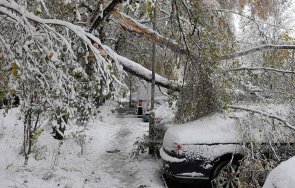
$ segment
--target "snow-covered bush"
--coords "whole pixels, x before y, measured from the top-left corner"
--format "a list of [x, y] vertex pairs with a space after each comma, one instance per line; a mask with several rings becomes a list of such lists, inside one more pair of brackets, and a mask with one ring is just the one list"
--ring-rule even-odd
[[138, 158], [139, 156], [147, 151], [147, 149], [151, 147], [151, 142], [150, 144], [149, 137], [146, 135], [144, 135], [143, 138], [137, 138], [137, 139], [134, 144], [133, 143], [134, 149], [131, 151], [130, 156], [132, 158]]

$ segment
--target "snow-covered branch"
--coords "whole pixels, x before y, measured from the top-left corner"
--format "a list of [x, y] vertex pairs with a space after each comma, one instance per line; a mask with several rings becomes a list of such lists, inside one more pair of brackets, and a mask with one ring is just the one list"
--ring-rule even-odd
[[251, 54], [259, 51], [266, 50], [274, 49], [276, 50], [280, 49], [284, 50], [295, 50], [295, 45], [281, 45], [265, 44], [267, 45], [263, 45], [250, 49], [244, 51], [229, 55], [224, 56], [219, 58], [219, 60], [227, 60], [236, 58]]
[[256, 17], [246, 15], [242, 13], [232, 10], [228, 9], [211, 9], [212, 11], [227, 12], [233, 14], [238, 15], [254, 22], [259, 23], [263, 25], [267, 25], [275, 28], [280, 28], [286, 30], [294, 31], [294, 29], [290, 28], [288, 28], [278, 25], [263, 21], [255, 18]]
[[[97, 38], [93, 35], [87, 32], [87, 36], [92, 40], [99, 44], [106, 52], [109, 55], [116, 61], [120, 63], [123, 66], [124, 70], [132, 74], [149, 82], [153, 81], [152, 80], [152, 72], [141, 65], [125, 57], [121, 56], [114, 51], [109, 47], [100, 43], [99, 39]], [[155, 80], [156, 84], [165, 88], [170, 89], [177, 91], [180, 91], [180, 85], [175, 81], [170, 81], [165, 78], [161, 77], [160, 75], [156, 74], [155, 76]]]
[[241, 67], [239, 68], [234, 68], [222, 71], [223, 72], [228, 72], [243, 71], [257, 71], [270, 72], [274, 72], [282, 74], [295, 74], [295, 71], [285, 70], [278, 69], [266, 67]]
[[[0, 1], [0, 12], [18, 21], [22, 21], [21, 24], [25, 25], [22, 20], [30, 20], [39, 24], [44, 25], [48, 29], [55, 32], [55, 29], [50, 25], [56, 25], [67, 28], [76, 34], [76, 36], [82, 40], [93, 52], [95, 56], [96, 60], [98, 60], [100, 67], [99, 65], [100, 72], [104, 75], [106, 68], [106, 64], [105, 66], [106, 61], [104, 57], [103, 58], [97, 48], [93, 46], [92, 41], [95, 41], [110, 57], [123, 66], [125, 70], [130, 72], [137, 76], [138, 76], [148, 81], [151, 81], [151, 71], [147, 69], [135, 62], [124, 57], [119, 55], [110, 48], [102, 44], [101, 43], [100, 39], [91, 34], [87, 32], [81, 27], [65, 21], [57, 19], [44, 19], [37, 16], [29, 12], [15, 2], [13, 1], [8, 1]], [[169, 89], [179, 90], [179, 86], [176, 82], [170, 81], [156, 74], [156, 84]], [[59, 37], [63, 40], [67, 47], [69, 52], [73, 54], [73, 50], [71, 50], [70, 42], [65, 39], [60, 33], [56, 32]], [[34, 29], [35, 28], [29, 28]]]
[[252, 109], [239, 106], [229, 105], [225, 106], [228, 108], [230, 108], [236, 110], [240, 110], [249, 112], [259, 114], [268, 118], [275, 119], [281, 122], [287, 127], [295, 131], [295, 126], [292, 125], [285, 120], [278, 116], [266, 113], [262, 111]]

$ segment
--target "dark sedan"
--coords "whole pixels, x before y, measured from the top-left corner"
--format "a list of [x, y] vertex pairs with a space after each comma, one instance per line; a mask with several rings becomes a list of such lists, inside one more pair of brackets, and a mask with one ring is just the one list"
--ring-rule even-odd
[[[181, 125], [177, 125], [173, 126], [166, 131], [163, 141], [163, 145], [160, 151], [161, 158], [163, 159], [163, 167], [164, 175], [169, 179], [177, 180], [179, 182], [185, 182], [206, 181], [208, 186], [215, 185], [223, 185], [220, 187], [238, 187], [238, 170], [239, 162], [245, 154], [245, 143], [249, 143], [249, 140], [245, 139], [238, 128], [236, 121], [220, 114], [216, 114], [209, 117], [206, 117], [199, 120]], [[258, 131], [253, 128], [252, 130], [258, 142], [264, 143], [268, 139], [269, 130], [262, 131]]]

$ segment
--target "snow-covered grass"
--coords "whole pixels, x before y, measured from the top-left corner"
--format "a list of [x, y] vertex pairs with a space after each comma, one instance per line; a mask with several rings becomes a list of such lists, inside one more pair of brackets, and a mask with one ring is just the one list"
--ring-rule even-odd
[[137, 159], [131, 159], [129, 153], [134, 149], [133, 145], [137, 138], [148, 132], [148, 125], [137, 118], [117, 118], [115, 114], [110, 111], [114, 108], [115, 103], [108, 101], [100, 110], [101, 112], [99, 117], [88, 124], [85, 128], [72, 125], [67, 127], [66, 133], [66, 137], [63, 141], [56, 140], [50, 135], [51, 129], [50, 127], [45, 128], [35, 144], [27, 166], [24, 166], [24, 158], [21, 154], [23, 133], [23, 123], [19, 120], [20, 114], [19, 109], [15, 108], [10, 110], [6, 117], [0, 116], [0, 187], [69, 187], [93, 187], [97, 188], [138, 187], [143, 186], [156, 188], [163, 186], [159, 173], [161, 167], [159, 162], [147, 154], [143, 154]]

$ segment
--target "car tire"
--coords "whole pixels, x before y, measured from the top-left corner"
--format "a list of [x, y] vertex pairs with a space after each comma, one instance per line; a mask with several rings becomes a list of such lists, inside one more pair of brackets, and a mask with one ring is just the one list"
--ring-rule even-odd
[[212, 188], [238, 188], [239, 186], [239, 162], [234, 160], [233, 161], [229, 160], [225, 160], [227, 161], [223, 161], [216, 166], [213, 172], [211, 179], [210, 178], [211, 182]]

